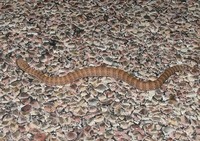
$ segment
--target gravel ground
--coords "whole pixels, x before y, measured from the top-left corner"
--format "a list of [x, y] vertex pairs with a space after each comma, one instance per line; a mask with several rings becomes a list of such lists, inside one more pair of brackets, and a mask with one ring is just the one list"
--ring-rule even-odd
[[[7, 141], [63, 141], [67, 140], [102, 141], [133, 141], [137, 140], [148, 141], [200, 141], [200, 74], [199, 70], [200, 56], [200, 3], [196, 0], [184, 0], [170, 1], [166, 0], [148, 1], [139, 0], [134, 2], [130, 0], [90, 0], [86, 1], [70, 0], [55, 1], [51, 0], [31, 0], [27, 1], [19, 0], [3, 0], [0, 4], [0, 117], [0, 141]], [[31, 66], [51, 75], [63, 75], [75, 69], [91, 66], [104, 65], [122, 69], [141, 79], [153, 80], [168, 67], [178, 64], [187, 64], [192, 68], [180, 73], [176, 73], [159, 89], [145, 92], [137, 89], [121, 81], [106, 77], [97, 77], [85, 78], [64, 86], [47, 86], [18, 68], [15, 61], [19, 57], [26, 59]]]

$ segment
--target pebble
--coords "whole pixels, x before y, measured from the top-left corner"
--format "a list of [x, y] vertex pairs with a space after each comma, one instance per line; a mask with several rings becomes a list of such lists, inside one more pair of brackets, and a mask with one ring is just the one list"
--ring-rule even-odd
[[98, 99], [94, 98], [92, 98], [88, 100], [88, 104], [91, 106], [97, 106], [98, 101], [99, 103]]
[[76, 132], [72, 131], [68, 132], [66, 135], [66, 139], [70, 141], [75, 140], [77, 137], [78, 136]]
[[95, 89], [97, 92], [102, 93], [108, 88], [104, 85], [102, 84], [99, 84]]
[[171, 127], [164, 127], [162, 130], [165, 135], [168, 135], [175, 131], [175, 129]]

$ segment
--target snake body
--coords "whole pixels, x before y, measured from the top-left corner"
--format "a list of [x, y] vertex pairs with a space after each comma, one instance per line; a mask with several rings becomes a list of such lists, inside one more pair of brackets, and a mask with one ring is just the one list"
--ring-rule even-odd
[[41, 71], [35, 69], [30, 66], [26, 61], [21, 58], [20, 58], [16, 60], [16, 62], [19, 68], [25, 72], [35, 77], [48, 85], [62, 85], [71, 83], [75, 81], [76, 80], [87, 77], [101, 76], [110, 77], [124, 81], [134, 87], [138, 89], [146, 91], [160, 88], [165, 81], [172, 75], [176, 72], [184, 70], [185, 66], [187, 65], [176, 65], [172, 67], [167, 68], [156, 80], [152, 81], [146, 81], [139, 79], [124, 71], [123, 70], [110, 67], [101, 66], [91, 67], [87, 67], [82, 69], [78, 69], [72, 72], [70, 72], [66, 75], [62, 76], [53, 76], [51, 77]]

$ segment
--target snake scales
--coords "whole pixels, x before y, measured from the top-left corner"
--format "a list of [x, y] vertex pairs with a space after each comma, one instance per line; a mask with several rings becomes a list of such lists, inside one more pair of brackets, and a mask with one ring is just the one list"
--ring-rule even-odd
[[49, 85], [62, 85], [74, 82], [75, 80], [86, 77], [99, 76], [106, 76], [111, 77], [124, 81], [132, 86], [136, 87], [137, 89], [144, 90], [151, 90], [155, 89], [160, 88], [165, 81], [172, 75], [176, 72], [184, 70], [185, 67], [188, 67], [185, 65], [177, 65], [166, 69], [156, 80], [152, 81], [147, 81], [141, 80], [122, 70], [110, 67], [101, 66], [93, 67], [88, 67], [81, 69], [76, 70], [67, 74], [68, 75], [62, 76], [55, 76], [51, 77], [47, 75], [40, 71], [33, 68], [25, 61], [21, 58], [20, 58], [16, 60], [16, 62], [19, 68], [25, 72], [35, 77], [41, 81]]

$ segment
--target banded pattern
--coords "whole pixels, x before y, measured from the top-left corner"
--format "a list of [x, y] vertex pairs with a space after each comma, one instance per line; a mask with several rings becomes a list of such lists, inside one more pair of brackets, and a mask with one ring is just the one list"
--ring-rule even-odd
[[76, 80], [86, 77], [101, 76], [112, 77], [116, 79], [118, 79], [124, 81], [132, 86], [136, 87], [137, 89], [144, 90], [151, 90], [155, 89], [160, 88], [163, 83], [172, 75], [176, 72], [184, 70], [185, 67], [188, 67], [185, 65], [178, 65], [171, 67], [167, 69], [154, 81], [147, 81], [141, 80], [122, 70], [110, 67], [96, 66], [98, 67], [89, 67], [81, 69], [76, 70], [67, 74], [68, 75], [62, 76], [55, 76], [51, 77], [45, 74], [40, 71], [33, 68], [25, 61], [21, 58], [20, 58], [16, 60], [17, 66], [25, 72], [35, 77], [48, 85], [62, 85], [74, 82]]

